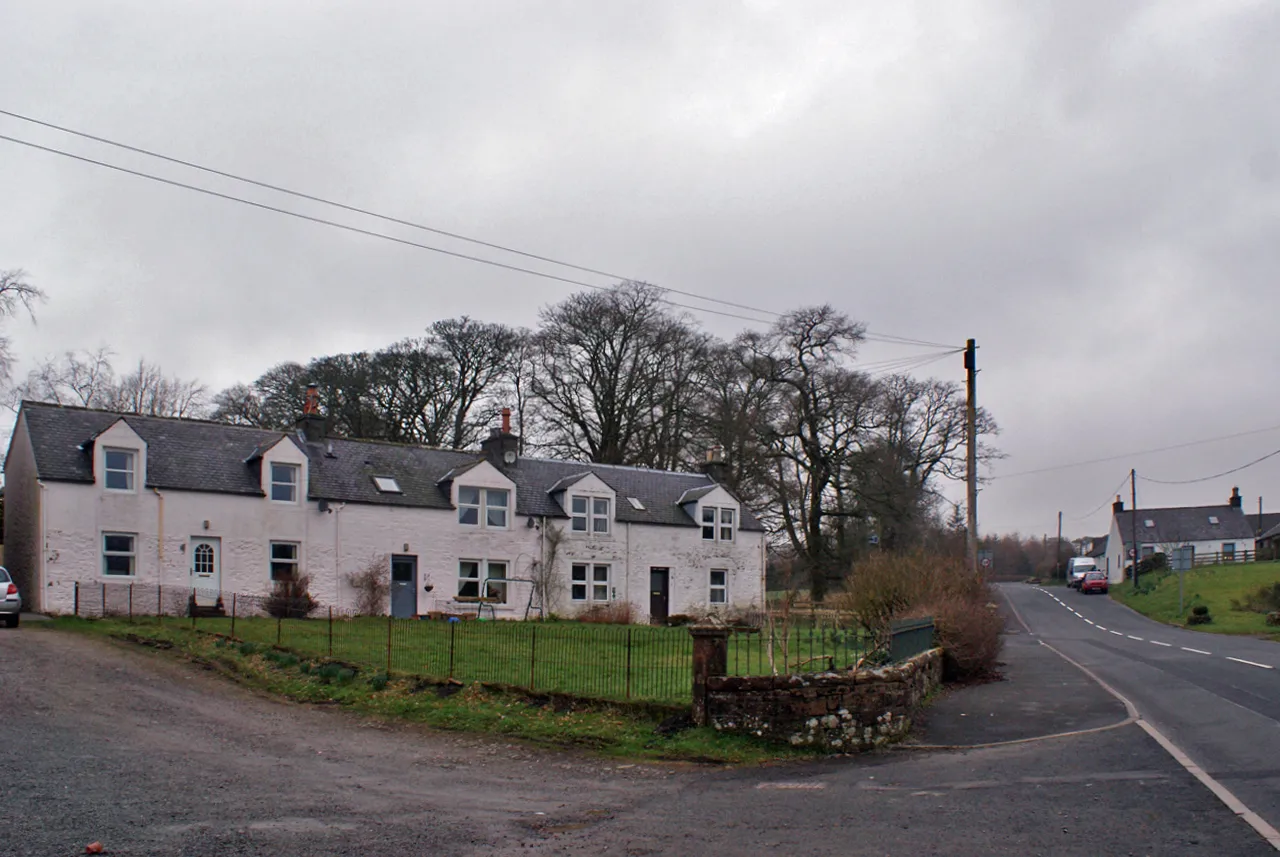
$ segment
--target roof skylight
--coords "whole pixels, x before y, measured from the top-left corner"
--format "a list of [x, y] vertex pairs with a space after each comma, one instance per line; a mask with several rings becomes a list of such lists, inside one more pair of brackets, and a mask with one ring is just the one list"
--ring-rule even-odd
[[1208, 520], [1211, 525], [1218, 525], [1220, 522], [1218, 516], [1209, 516]]
[[642, 502], [638, 499], [634, 497], [627, 497], [628, 501], [635, 510], [643, 511], [645, 508]]
[[387, 476], [374, 476], [373, 479], [378, 490], [383, 493], [403, 493], [395, 478]]

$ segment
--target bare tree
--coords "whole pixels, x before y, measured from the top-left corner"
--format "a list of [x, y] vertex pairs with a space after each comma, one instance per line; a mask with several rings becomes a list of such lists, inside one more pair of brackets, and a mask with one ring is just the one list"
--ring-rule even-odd
[[[47, 299], [45, 293], [28, 281], [26, 272], [20, 269], [0, 271], [0, 321], [6, 320], [18, 315], [20, 311], [24, 310], [34, 322], [34, 305]], [[6, 383], [11, 379], [14, 359], [9, 338], [0, 335], [0, 383]]]
[[564, 458], [614, 464], [673, 465], [680, 457], [681, 425], [697, 395], [700, 357], [706, 353], [709, 341], [683, 317], [674, 315], [658, 290], [646, 284], [626, 282], [609, 291], [577, 294], [542, 312], [543, 326], [536, 336], [537, 368], [531, 382], [546, 448]]
[[118, 377], [111, 363], [112, 353], [104, 346], [94, 351], [66, 352], [59, 358], [47, 359], [38, 364], [15, 390], [15, 405], [25, 399], [137, 414], [172, 417], [196, 417], [205, 414], [207, 389], [197, 381], [166, 376], [159, 366], [141, 359], [133, 370]]

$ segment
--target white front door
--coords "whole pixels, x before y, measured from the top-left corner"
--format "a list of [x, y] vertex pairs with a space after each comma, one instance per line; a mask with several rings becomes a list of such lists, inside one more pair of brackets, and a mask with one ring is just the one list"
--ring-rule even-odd
[[217, 605], [220, 596], [221, 584], [220, 561], [220, 541], [215, 538], [192, 538], [189, 549], [191, 586], [196, 605], [212, 607]]

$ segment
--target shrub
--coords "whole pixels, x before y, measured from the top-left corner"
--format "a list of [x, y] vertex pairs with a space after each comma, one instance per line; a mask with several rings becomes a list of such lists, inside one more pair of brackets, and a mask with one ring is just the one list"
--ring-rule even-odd
[[1270, 586], [1263, 585], [1256, 592], [1246, 595], [1243, 601], [1233, 599], [1231, 603], [1231, 610], [1264, 613], [1271, 613], [1280, 610], [1280, 581]]
[[1197, 614], [1193, 613], [1187, 617], [1187, 625], [1202, 625], [1212, 623], [1212, 618], [1207, 614]]
[[1273, 611], [1275, 612], [1268, 613], [1266, 619], [1266, 624], [1269, 626], [1280, 626], [1280, 611]]
[[633, 612], [630, 603], [620, 602], [607, 604], [593, 605], [580, 613], [575, 617], [579, 622], [602, 624], [633, 624]]
[[293, 578], [275, 581], [272, 592], [264, 601], [264, 609], [271, 616], [277, 618], [304, 618], [316, 610], [319, 605], [309, 592], [310, 576], [303, 574]]
[[356, 592], [356, 612], [360, 615], [382, 615], [387, 612], [390, 594], [390, 574], [385, 556], [374, 556], [361, 570], [346, 574], [346, 581]]
[[1209, 609], [1207, 605], [1197, 605], [1192, 608], [1192, 614], [1198, 616], [1205, 616], [1209, 614]]
[[994, 597], [988, 586], [968, 571], [962, 559], [916, 552], [900, 555], [881, 553], [857, 564], [834, 606], [853, 614], [859, 624], [881, 639], [885, 638], [893, 619], [934, 616], [937, 643], [944, 649], [944, 675], [949, 680], [977, 678], [994, 673], [1002, 642], [1003, 620], [993, 605]]
[[389, 676], [385, 673], [378, 673], [370, 678], [370, 684], [373, 691], [378, 692], [385, 690], [389, 682]]
[[667, 625], [673, 627], [679, 627], [693, 624], [697, 621], [695, 617], [685, 614], [674, 614], [667, 617]]

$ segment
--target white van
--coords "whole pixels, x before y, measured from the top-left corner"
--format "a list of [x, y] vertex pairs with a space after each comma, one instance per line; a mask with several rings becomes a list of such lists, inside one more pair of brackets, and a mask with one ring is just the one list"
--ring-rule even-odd
[[1090, 557], [1073, 557], [1068, 560], [1066, 575], [1067, 579], [1067, 585], [1072, 588], [1078, 588], [1086, 573], [1092, 571], [1099, 571], [1096, 560]]

